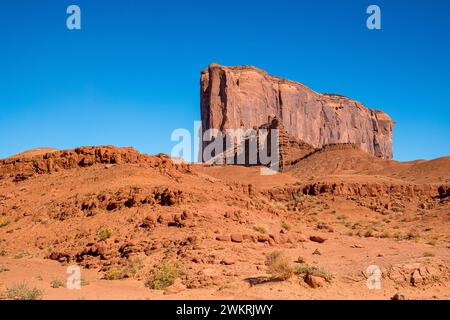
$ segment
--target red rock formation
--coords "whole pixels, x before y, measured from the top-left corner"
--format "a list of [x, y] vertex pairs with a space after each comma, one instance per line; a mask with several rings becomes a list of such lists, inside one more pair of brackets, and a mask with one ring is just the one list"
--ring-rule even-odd
[[0, 178], [9, 177], [14, 177], [15, 181], [25, 180], [30, 177], [36, 174], [44, 174], [56, 172], [65, 169], [70, 169], [80, 167], [87, 167], [96, 164], [123, 164], [127, 163], [134, 164], [145, 164], [151, 167], [159, 168], [163, 171], [178, 170], [182, 171], [189, 165], [181, 164], [175, 164], [166, 156], [162, 154], [155, 156], [151, 156], [140, 153], [132, 148], [118, 148], [111, 146], [100, 146], [98, 147], [82, 147], [71, 150], [57, 151], [50, 152], [33, 156], [28, 156], [27, 153], [0, 160]]
[[[360, 103], [339, 95], [320, 94], [299, 83], [268, 75], [265, 71], [250, 66], [234, 67], [226, 67], [215, 64], [211, 64], [207, 70], [203, 70], [201, 76], [201, 107], [202, 127], [203, 131], [213, 128], [223, 131], [227, 129], [247, 129], [258, 128], [267, 123], [275, 117], [280, 119], [280, 124], [291, 139], [310, 145], [314, 148], [320, 148], [328, 144], [345, 143], [352, 143], [369, 153], [384, 159], [392, 159], [392, 132], [394, 123], [388, 115], [379, 110], [371, 110]], [[206, 147], [209, 142], [203, 141], [202, 148]], [[284, 137], [285, 142], [290, 140]], [[284, 150], [280, 149], [281, 155]]]

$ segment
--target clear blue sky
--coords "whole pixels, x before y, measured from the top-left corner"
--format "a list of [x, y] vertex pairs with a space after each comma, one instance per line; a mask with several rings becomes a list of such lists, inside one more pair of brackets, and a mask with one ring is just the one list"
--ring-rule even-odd
[[[394, 141], [394, 157], [399, 160], [426, 159], [450, 155], [450, 1], [402, 0], [389, 1], [329, 0], [302, 1], [298, 0], [157, 1], [131, 0], [109, 1], [91, 0], [1, 0], [0, 9], [0, 158], [31, 148], [44, 146], [62, 149], [86, 145], [112, 144], [120, 146], [131, 146], [148, 153], [169, 152], [175, 143], [170, 141], [171, 132], [177, 128], [193, 129], [193, 120], [200, 120], [199, 105], [199, 72], [211, 62], [227, 65], [256, 65], [273, 74], [304, 83], [319, 92], [339, 93], [360, 101], [369, 107], [384, 109], [396, 122]], [[382, 30], [372, 32], [366, 28], [366, 7], [371, 4], [380, 5], [382, 12]], [[79, 5], [82, 12], [82, 31], [69, 31], [66, 27], [66, 7], [71, 4]]]

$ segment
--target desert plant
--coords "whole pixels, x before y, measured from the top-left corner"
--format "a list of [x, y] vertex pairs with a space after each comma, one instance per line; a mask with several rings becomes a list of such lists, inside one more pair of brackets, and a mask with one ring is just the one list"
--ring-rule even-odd
[[10, 271], [10, 269], [2, 265], [1, 267], [0, 265], [0, 273]]
[[304, 264], [300, 264], [296, 265], [295, 270], [295, 274], [304, 276], [308, 275], [317, 276], [324, 278], [326, 281], [331, 282], [334, 276], [331, 273], [324, 269], [319, 267], [313, 266], [303, 263]]
[[144, 266], [143, 264], [143, 260], [139, 258], [136, 259], [128, 261], [126, 265], [118, 267], [118, 266], [114, 267], [111, 267], [106, 273], [104, 277], [107, 280], [118, 280], [127, 278], [131, 278]]
[[57, 288], [64, 287], [64, 282], [58, 279], [54, 279], [56, 280], [52, 280], [50, 284], [52, 288]]
[[112, 266], [114, 267], [110, 267], [105, 274], [104, 277], [105, 280], [119, 280], [124, 278], [120, 268], [116, 266]]
[[403, 210], [403, 208], [397, 203], [393, 203], [391, 207], [391, 209], [392, 211], [397, 213], [398, 212], [402, 212]]
[[383, 232], [379, 237], [382, 238], [390, 238], [391, 236], [390, 232], [386, 230], [384, 231]]
[[29, 288], [27, 284], [24, 282], [22, 283], [15, 284], [11, 287], [7, 288], [7, 298], [13, 300], [41, 300], [43, 295], [43, 291], [35, 287], [31, 288]]
[[412, 229], [406, 234], [405, 239], [410, 240], [416, 239], [420, 238], [420, 236], [419, 232], [415, 229]]
[[82, 286], [86, 286], [90, 284], [91, 283], [87, 280], [83, 278], [81, 278], [80, 281], [80, 285]]
[[281, 280], [286, 280], [290, 278], [294, 273], [294, 269], [289, 260], [282, 252], [278, 251], [274, 251], [266, 257], [266, 264], [269, 268], [269, 273], [275, 278]]
[[162, 290], [172, 285], [178, 277], [182, 275], [182, 268], [178, 264], [168, 263], [167, 262], [159, 265], [154, 268], [151, 272], [149, 278], [146, 282], [146, 286], [152, 289], [158, 290]]
[[253, 228], [254, 230], [263, 234], [267, 233], [268, 231], [266, 226], [262, 224], [255, 224]]
[[374, 232], [373, 229], [370, 228], [366, 230], [363, 235], [365, 237], [372, 237], [374, 236]]
[[31, 254], [27, 251], [23, 250], [19, 252], [14, 256], [14, 259], [18, 259], [27, 258], [31, 256]]
[[10, 222], [8, 219], [4, 218], [0, 218], [0, 228], [3, 227], [7, 226]]
[[282, 221], [281, 226], [282, 228], [288, 231], [291, 230], [291, 226], [288, 222], [284, 221]]
[[100, 240], [105, 240], [111, 237], [113, 230], [111, 228], [107, 227], [106, 228], [102, 228], [97, 232], [97, 236], [98, 236]]

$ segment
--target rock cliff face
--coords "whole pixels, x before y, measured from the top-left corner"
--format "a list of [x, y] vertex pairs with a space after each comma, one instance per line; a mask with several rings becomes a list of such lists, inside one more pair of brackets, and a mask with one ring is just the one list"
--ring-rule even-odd
[[[202, 127], [203, 131], [213, 128], [223, 131], [227, 129], [245, 129], [258, 128], [277, 117], [289, 137], [307, 144], [315, 148], [320, 148], [328, 144], [351, 143], [371, 154], [384, 159], [393, 159], [392, 142], [393, 120], [383, 111], [370, 109], [358, 102], [342, 96], [333, 94], [320, 94], [299, 83], [268, 75], [265, 71], [251, 66], [226, 67], [215, 64], [211, 64], [207, 70], [203, 70], [201, 74], [201, 107]], [[206, 146], [209, 142], [203, 141], [202, 148]]]

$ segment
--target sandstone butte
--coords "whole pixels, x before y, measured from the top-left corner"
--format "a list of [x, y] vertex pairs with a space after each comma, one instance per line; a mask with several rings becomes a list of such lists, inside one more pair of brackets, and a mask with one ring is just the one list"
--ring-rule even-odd
[[[351, 144], [377, 157], [384, 159], [393, 159], [392, 143], [393, 121], [384, 111], [371, 109], [358, 102], [338, 94], [320, 94], [300, 83], [273, 76], [262, 70], [252, 66], [236, 66], [228, 67], [210, 63], [209, 68], [201, 71], [201, 115], [203, 132], [213, 128], [223, 132], [228, 129], [252, 129], [264, 127], [280, 129], [280, 156], [290, 164], [309, 153], [328, 145]], [[202, 150], [207, 146], [208, 142], [203, 141]]]

